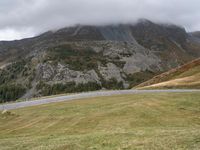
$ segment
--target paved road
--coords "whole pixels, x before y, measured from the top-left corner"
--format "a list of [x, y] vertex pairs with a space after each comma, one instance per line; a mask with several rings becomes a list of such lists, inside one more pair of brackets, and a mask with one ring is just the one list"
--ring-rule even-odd
[[93, 97], [106, 96], [117, 95], [126, 94], [130, 94], [147, 93], [155, 93], [166, 92], [170, 93], [179, 92], [200, 92], [200, 90], [190, 90], [178, 89], [174, 90], [174, 89], [172, 90], [124, 90], [106, 91], [99, 91], [83, 93], [69, 95], [65, 96], [61, 96], [50, 98], [43, 98], [36, 100], [27, 101], [21, 102], [12, 103], [4, 104], [0, 105], [0, 110], [9, 110], [21, 108], [32, 106], [57, 102], [67, 101], [79, 99], [89, 98]]

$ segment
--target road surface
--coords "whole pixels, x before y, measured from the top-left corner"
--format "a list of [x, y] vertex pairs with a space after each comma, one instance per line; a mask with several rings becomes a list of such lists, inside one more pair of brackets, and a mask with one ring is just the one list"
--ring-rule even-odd
[[166, 92], [170, 93], [179, 92], [200, 92], [200, 90], [192, 90], [178, 89], [174, 90], [176, 89], [171, 90], [171, 89], [169, 90], [123, 90], [105, 91], [99, 91], [83, 93], [67, 95], [65, 96], [61, 96], [49, 98], [38, 98], [38, 100], [24, 101], [23, 102], [9, 103], [1, 104], [0, 106], [0, 110], [9, 110], [21, 108], [33, 106], [45, 104], [57, 102], [60, 102], [74, 100], [87, 98], [103, 96], [108, 96], [126, 94], [131, 94], [148, 93], [155, 93]]

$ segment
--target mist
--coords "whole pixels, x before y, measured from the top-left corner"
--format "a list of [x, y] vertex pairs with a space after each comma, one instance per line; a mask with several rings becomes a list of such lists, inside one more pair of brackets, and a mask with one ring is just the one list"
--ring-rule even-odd
[[143, 18], [150, 20], [157, 23], [167, 23], [179, 25], [185, 27], [188, 32], [193, 31], [200, 30], [200, 10], [199, 8], [200, 4], [199, 0], [130, 0], [55, 0], [0, 0], [0, 40], [9, 40], [20, 39], [34, 36], [46, 31], [58, 29], [63, 27], [72, 26], [76, 24], [91, 25], [103, 25], [107, 24], [128, 23], [135, 23], [138, 19]]

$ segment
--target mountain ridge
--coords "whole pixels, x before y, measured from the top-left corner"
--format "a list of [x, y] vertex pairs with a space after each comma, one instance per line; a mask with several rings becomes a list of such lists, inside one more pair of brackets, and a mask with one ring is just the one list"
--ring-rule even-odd
[[[13, 89], [9, 89], [9, 87], [20, 89], [13, 98], [5, 98], [6, 92], [2, 90], [3, 95], [1, 99], [14, 99], [22, 97], [27, 98], [37, 96], [74, 92], [103, 89], [101, 88], [112, 89], [121, 89], [131, 87], [151, 78], [155, 75], [166, 71], [190, 61], [200, 56], [200, 44], [196, 37], [186, 32], [184, 28], [173, 25], [162, 25], [154, 23], [150, 21], [143, 21], [136, 24], [123, 24], [112, 26], [77, 26], [65, 28], [52, 32], [47, 32], [36, 37], [15, 41], [8, 42], [0, 41], [0, 85], [0, 91], [5, 88], [12, 93]], [[24, 93], [18, 95], [17, 93]]]

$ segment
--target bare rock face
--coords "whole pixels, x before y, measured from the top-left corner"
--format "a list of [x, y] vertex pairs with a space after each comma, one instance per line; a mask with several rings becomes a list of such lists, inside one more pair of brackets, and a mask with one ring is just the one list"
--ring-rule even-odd
[[160, 59], [155, 55], [151, 53], [147, 54], [136, 53], [136, 54], [131, 57], [125, 57], [121, 59], [126, 62], [126, 63], [123, 68], [124, 72], [127, 74], [132, 74], [143, 71], [148, 70], [155, 70], [155, 68], [158, 68], [159, 70]]
[[115, 64], [111, 63], [107, 63], [105, 67], [103, 66], [99, 66], [99, 68], [98, 68], [100, 72], [100, 73], [103, 77], [105, 80], [109, 80], [113, 78], [115, 78], [118, 82], [123, 81], [124, 83], [124, 79], [122, 77], [123, 74], [122, 69], [118, 68]]
[[39, 73], [40, 79], [47, 81], [51, 80], [53, 77], [55, 73], [55, 71], [53, 67], [49, 64], [45, 63], [47, 64], [39, 64], [37, 67], [37, 69]]
[[104, 79], [104, 80], [108, 81], [112, 79], [116, 79], [117, 82], [122, 82], [124, 87], [124, 88], [128, 88], [129, 87], [129, 83], [125, 80], [127, 78], [126, 75], [121, 68], [117, 67], [116, 65], [112, 63], [108, 63], [108, 64], [105, 65], [107, 66], [103, 66], [99, 65], [98, 69], [101, 75]]
[[125, 62], [125, 64], [123, 68], [123, 71], [127, 74], [133, 74], [137, 72], [148, 70], [162, 70], [161, 66], [160, 65], [161, 60], [160, 59], [154, 52], [147, 49], [138, 44], [135, 40], [131, 43], [117, 42], [113, 42], [107, 43], [107, 46], [103, 53], [104, 56], [113, 59], [118, 59], [123, 62]]
[[70, 69], [66, 66], [63, 65], [59, 63], [58, 65], [54, 66], [50, 64], [46, 63], [44, 64], [40, 64], [38, 68], [39, 68], [40, 72], [40, 80], [44, 80], [49, 83], [53, 84], [54, 83], [61, 83], [74, 82], [77, 84], [83, 83], [94, 82], [100, 84], [100, 79], [97, 74], [94, 70], [84, 71], [75, 71]]

